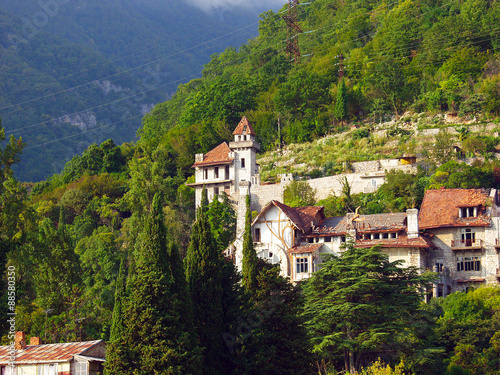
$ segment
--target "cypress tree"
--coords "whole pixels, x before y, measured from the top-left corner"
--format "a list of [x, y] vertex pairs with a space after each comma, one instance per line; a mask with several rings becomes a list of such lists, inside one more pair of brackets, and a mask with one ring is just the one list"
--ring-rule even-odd
[[178, 291], [183, 288], [177, 284], [169, 262], [171, 258], [168, 251], [161, 200], [158, 194], [155, 194], [150, 214], [135, 249], [135, 271], [131, 279], [130, 296], [128, 300], [125, 315], [130, 346], [135, 361], [127, 373], [140, 374], [198, 374], [201, 356], [194, 337], [184, 315], [182, 299], [187, 296], [180, 296]]
[[124, 313], [123, 305], [126, 300], [126, 275], [124, 261], [122, 258], [119, 274], [116, 283], [115, 296], [115, 300], [112, 318], [112, 323], [110, 337], [110, 341], [107, 349], [105, 367], [105, 374], [110, 375], [127, 373], [127, 372], [131, 367], [131, 358], [127, 343], [128, 336], [123, 313]]
[[222, 271], [223, 263], [222, 256], [213, 237], [207, 213], [207, 207], [206, 190], [203, 188], [201, 205], [197, 213], [197, 218], [193, 226], [191, 240], [185, 260], [186, 268], [186, 276], [188, 287], [193, 304], [195, 328], [200, 340], [200, 344], [204, 349], [203, 374], [221, 374], [224, 367], [224, 347], [223, 336], [225, 329], [223, 317], [224, 313], [222, 302], [223, 289], [222, 284]]
[[251, 196], [247, 195], [246, 200], [246, 210], [245, 229], [243, 243], [243, 249], [242, 253], [243, 257], [242, 262], [242, 277], [243, 285], [247, 291], [255, 291], [256, 286], [257, 282], [256, 280], [257, 274], [257, 256], [253, 244], [253, 240], [251, 230], [251, 226], [252, 218], [250, 204], [250, 197]]
[[335, 105], [334, 114], [335, 118], [342, 121], [343, 120], [347, 119], [347, 95], [345, 83], [344, 79], [343, 77], [339, 83], [337, 95], [337, 99]]

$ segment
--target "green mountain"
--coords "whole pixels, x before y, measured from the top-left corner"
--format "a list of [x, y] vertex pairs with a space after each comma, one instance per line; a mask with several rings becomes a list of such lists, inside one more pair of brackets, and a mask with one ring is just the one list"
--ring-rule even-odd
[[[264, 149], [272, 149], [277, 142], [294, 143], [307, 141], [330, 133], [347, 122], [378, 121], [383, 115], [398, 116], [409, 110], [416, 112], [444, 112], [472, 117], [482, 113], [486, 116], [499, 116], [500, 109], [500, 3], [483, 0], [448, 1], [410, 0], [392, 2], [359, 0], [344, 1], [312, 0], [297, 6], [297, 19], [302, 33], [288, 31], [280, 14], [271, 11], [264, 14], [259, 26], [259, 36], [237, 50], [229, 49], [213, 58], [205, 67], [202, 78], [181, 87], [171, 100], [157, 106], [144, 120], [141, 132], [141, 142], [151, 148], [167, 145], [179, 165], [188, 173], [195, 151], [204, 153], [223, 140], [229, 140], [231, 128], [243, 114], [252, 122]], [[301, 52], [300, 61], [287, 55], [290, 41], [297, 41]]]
[[68, 2], [51, 0], [37, 2], [28, 0], [12, 1], [0, 0], [0, 115], [7, 134], [22, 136], [27, 145], [23, 158], [24, 162], [16, 171], [20, 179], [36, 181], [58, 172], [73, 155], [82, 153], [89, 144], [111, 138], [120, 143], [134, 140], [142, 116], [157, 103], [168, 99], [179, 84], [197, 76], [210, 55], [231, 45], [238, 46], [257, 33], [257, 11], [228, 11], [223, 15], [207, 14], [181, 1], [167, 0], [107, 0], [96, 2], [80, 0]]

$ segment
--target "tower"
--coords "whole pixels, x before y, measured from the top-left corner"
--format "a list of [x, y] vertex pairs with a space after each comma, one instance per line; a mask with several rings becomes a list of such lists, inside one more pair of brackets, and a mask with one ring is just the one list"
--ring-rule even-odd
[[252, 182], [254, 177], [259, 174], [258, 166], [256, 159], [256, 154], [260, 149], [260, 145], [256, 142], [255, 137], [256, 134], [247, 118], [243, 117], [233, 133], [234, 141], [229, 143], [229, 147], [233, 153], [235, 159], [234, 163], [235, 169], [235, 191], [239, 189], [240, 182]]
[[298, 22], [297, 12], [299, 4], [299, 0], [289, 0], [288, 9], [288, 13], [283, 18], [287, 25], [287, 44], [286, 49], [288, 53], [289, 59], [294, 61], [296, 63], [300, 62], [300, 56], [299, 41], [297, 37], [299, 33], [303, 32]]
[[207, 190], [209, 201], [215, 196], [223, 192], [230, 195], [237, 193], [242, 182], [248, 187], [252, 184], [259, 184], [258, 172], [259, 173], [256, 155], [260, 149], [260, 145], [255, 140], [255, 132], [247, 118], [243, 117], [233, 133], [234, 140], [228, 144], [224, 142], [205, 154], [196, 154], [193, 166], [195, 169], [195, 183], [186, 184], [196, 189], [196, 206], [200, 205], [202, 188], [205, 187]]

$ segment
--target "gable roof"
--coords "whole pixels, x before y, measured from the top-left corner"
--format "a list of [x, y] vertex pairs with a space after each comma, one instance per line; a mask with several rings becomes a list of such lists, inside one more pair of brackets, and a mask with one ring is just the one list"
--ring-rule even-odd
[[256, 134], [246, 116], [244, 116], [239, 123], [233, 133], [233, 135], [253, 135], [255, 136]]
[[[436, 190], [427, 190], [424, 196], [419, 214], [419, 225], [420, 229], [447, 227], [474, 226], [490, 226], [491, 219], [487, 216], [486, 211], [487, 200], [489, 196], [489, 189], [438, 189]], [[459, 207], [479, 207], [478, 213], [478, 217], [459, 218]]]
[[419, 235], [418, 237], [409, 239], [406, 234], [399, 234], [397, 238], [387, 238], [375, 240], [369, 240], [357, 239], [354, 246], [358, 248], [370, 248], [374, 246], [379, 245], [384, 248], [401, 248], [405, 247], [416, 248], [428, 248], [432, 246], [432, 243], [424, 237]]
[[[100, 340], [96, 340], [92, 341], [66, 343], [35, 345], [29, 345], [23, 350], [16, 350], [16, 358], [15, 363], [18, 364], [55, 363], [67, 362], [77, 355], [85, 355], [85, 353], [100, 345], [105, 346], [104, 341]], [[0, 346], [0, 364], [6, 364], [11, 362], [11, 358], [9, 352], [11, 347], [7, 346]]]
[[[406, 229], [406, 223], [407, 213], [386, 213], [382, 214], [360, 215], [356, 222], [356, 229], [358, 233], [387, 232], [401, 231]], [[321, 235], [325, 236], [332, 235], [340, 235], [347, 234], [349, 229], [354, 229], [352, 222], [349, 216], [344, 216], [342, 217], [331, 217], [323, 220], [318, 227], [314, 228], [312, 235]]]
[[222, 143], [207, 153], [203, 157], [203, 161], [194, 163], [192, 167], [206, 166], [230, 164], [235, 158], [230, 157], [231, 150], [226, 142]]
[[252, 225], [258, 221], [265, 213], [271, 206], [275, 206], [280, 210], [291, 220], [295, 227], [304, 232], [310, 231], [312, 222], [315, 222], [319, 214], [319, 219], [324, 219], [324, 212], [323, 214], [324, 206], [290, 207], [276, 200], [272, 200], [265, 206], [254, 220]]

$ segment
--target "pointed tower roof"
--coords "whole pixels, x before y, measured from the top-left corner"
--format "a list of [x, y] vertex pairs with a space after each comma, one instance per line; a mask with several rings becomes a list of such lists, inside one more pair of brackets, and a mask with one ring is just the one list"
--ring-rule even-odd
[[246, 116], [244, 116], [236, 128], [233, 133], [233, 135], [253, 135], [255, 136], [256, 134]]

